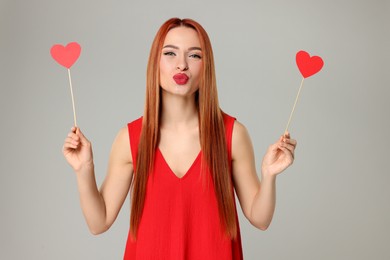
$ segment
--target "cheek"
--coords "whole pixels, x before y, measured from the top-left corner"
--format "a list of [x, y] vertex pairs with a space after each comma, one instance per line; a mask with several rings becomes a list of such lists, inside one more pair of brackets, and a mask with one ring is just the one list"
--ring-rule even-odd
[[168, 77], [168, 72], [169, 74], [168, 66], [166, 65], [168, 65], [165, 61], [161, 60], [160, 63], [160, 80], [163, 81]]
[[196, 64], [193, 68], [193, 75], [199, 80], [201, 73], [202, 68], [202, 64], [200, 63], [201, 64]]
[[159, 66], [160, 70], [160, 74], [163, 73], [165, 73], [167, 66], [166, 62], [162, 59], [161, 58]]

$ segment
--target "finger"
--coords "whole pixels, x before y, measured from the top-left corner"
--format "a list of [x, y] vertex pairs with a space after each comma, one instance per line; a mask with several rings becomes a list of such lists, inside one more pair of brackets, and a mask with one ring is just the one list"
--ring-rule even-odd
[[78, 127], [77, 126], [76, 131], [75, 133], [81, 138], [85, 138], [85, 137], [82, 132], [80, 128]]
[[290, 138], [290, 133], [287, 131], [286, 131], [283, 136], [283, 137], [288, 138]]
[[283, 142], [285, 142], [292, 143], [290, 144], [296, 145], [297, 141], [295, 139], [291, 139], [290, 134], [289, 135], [288, 131], [286, 135], [283, 135]]
[[278, 150], [279, 146], [282, 142], [282, 140], [280, 139], [275, 143], [270, 145], [268, 148], [269, 151], [274, 151], [276, 152]]
[[285, 155], [290, 158], [291, 161], [294, 160], [294, 153], [287, 148], [282, 146], [280, 146], [279, 149], [282, 150]]
[[90, 143], [89, 141], [84, 135], [80, 129], [80, 128], [77, 127], [76, 133], [80, 138], [80, 142], [84, 145], [89, 145]]
[[281, 148], [283, 148], [287, 150], [290, 154], [291, 152], [291, 154], [294, 159], [294, 155], [295, 147], [292, 145], [284, 143], [281, 143], [280, 148], [281, 149], [284, 151], [286, 151]]
[[282, 134], [276, 142], [275, 145], [277, 145], [282, 142], [283, 142], [284, 137]]
[[76, 140], [71, 137], [67, 137], [64, 142], [64, 143], [73, 145], [77, 147], [80, 143], [80, 141], [78, 140]]
[[293, 139], [291, 139], [290, 141], [290, 145], [291, 143], [295, 148], [297, 145], [297, 141]]
[[76, 145], [80, 144], [80, 139], [79, 138], [75, 139], [76, 138], [67, 137], [66, 141], [68, 142]]
[[282, 142], [281, 147], [287, 148], [289, 151], [294, 152], [295, 147], [292, 145], [287, 143], [283, 143]]
[[63, 147], [63, 151], [70, 150], [72, 150], [77, 149], [77, 145], [67, 142], [68, 143], [64, 143]]
[[80, 140], [80, 136], [72, 132], [70, 132], [67, 137], [73, 139], [71, 140], [79, 141]]
[[291, 148], [295, 149], [296, 143], [296, 141], [295, 140], [287, 139], [285, 140], [284, 140], [281, 142], [280, 142], [282, 146], [289, 147], [293, 147]]
[[290, 144], [294, 146], [298, 145], [297, 144], [297, 141], [294, 139], [284, 139], [284, 143]]

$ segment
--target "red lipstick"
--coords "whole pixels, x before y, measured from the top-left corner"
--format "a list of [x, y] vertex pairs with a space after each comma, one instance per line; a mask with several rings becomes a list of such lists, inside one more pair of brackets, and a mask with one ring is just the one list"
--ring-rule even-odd
[[183, 85], [187, 83], [189, 78], [186, 74], [182, 73], [177, 73], [179, 74], [175, 74], [173, 77], [173, 78], [178, 85]]

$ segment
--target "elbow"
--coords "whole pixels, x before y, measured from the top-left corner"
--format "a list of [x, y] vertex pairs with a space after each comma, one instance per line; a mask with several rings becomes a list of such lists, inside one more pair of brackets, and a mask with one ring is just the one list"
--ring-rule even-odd
[[89, 230], [92, 235], [97, 236], [107, 231], [109, 228], [108, 226], [104, 225], [105, 226], [100, 226], [92, 227], [94, 226], [89, 226]]
[[94, 229], [89, 229], [90, 233], [95, 236], [97, 236], [105, 232], [106, 231]]
[[269, 228], [270, 224], [271, 223], [253, 223], [252, 221], [252, 225], [259, 229], [259, 230], [264, 231], [265, 231]]
[[266, 231], [270, 225], [270, 222], [260, 221], [250, 221], [251, 224], [258, 229], [264, 231]]
[[265, 231], [268, 229], [271, 223], [271, 221], [259, 220], [261, 219], [257, 220], [256, 220], [248, 218], [249, 222], [255, 227], [260, 230]]
[[259, 229], [263, 231], [266, 231], [268, 229], [269, 225], [270, 224], [263, 224], [261, 225], [260, 225], [255, 226]]

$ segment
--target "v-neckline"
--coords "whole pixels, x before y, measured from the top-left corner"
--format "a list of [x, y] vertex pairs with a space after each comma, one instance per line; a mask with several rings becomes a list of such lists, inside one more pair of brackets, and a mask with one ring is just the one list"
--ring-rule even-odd
[[185, 178], [191, 171], [192, 169], [198, 161], [200, 159], [202, 151], [200, 150], [199, 152], [188, 169], [187, 170], [182, 177], [178, 177], [177, 175], [172, 169], [168, 163], [159, 147], [157, 147], [157, 150], [160, 155], [162, 159], [162, 160], [169, 170], [170, 172], [176, 179], [181, 180]]

